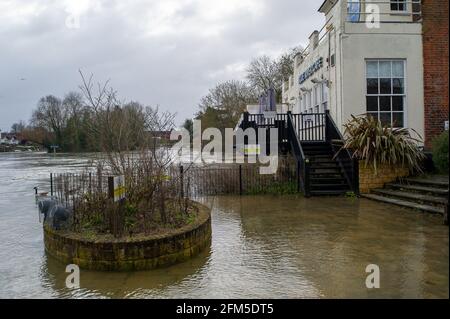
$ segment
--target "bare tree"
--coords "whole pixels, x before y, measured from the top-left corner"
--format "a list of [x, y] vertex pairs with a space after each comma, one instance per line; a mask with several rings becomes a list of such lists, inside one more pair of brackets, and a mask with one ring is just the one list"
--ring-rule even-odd
[[44, 128], [49, 131], [55, 134], [56, 140], [59, 144], [61, 142], [63, 129], [65, 128], [68, 115], [67, 110], [63, 107], [61, 99], [58, 98], [52, 95], [47, 95], [49, 96], [44, 97], [39, 100], [37, 109], [33, 113], [32, 117], [31, 122], [33, 126], [38, 127]]
[[[228, 127], [234, 127], [240, 116], [245, 110], [247, 104], [255, 103], [257, 100], [257, 96], [254, 90], [246, 82], [233, 80], [218, 84], [212, 89], [210, 89], [208, 94], [202, 98], [199, 105], [200, 111], [198, 117], [205, 121], [205, 125], [216, 127], [220, 129]], [[213, 120], [209, 115], [214, 114]]]

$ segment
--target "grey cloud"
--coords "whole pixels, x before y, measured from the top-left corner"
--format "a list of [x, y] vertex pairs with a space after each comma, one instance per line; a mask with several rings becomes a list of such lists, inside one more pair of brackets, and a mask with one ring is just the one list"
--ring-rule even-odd
[[[250, 0], [244, 2], [249, 4], [241, 10], [236, 10], [212, 19], [201, 1], [179, 1], [165, 8], [163, 2], [138, 0], [126, 4], [122, 1], [101, 1], [93, 8], [84, 11], [80, 16], [80, 29], [68, 29], [65, 25], [67, 14], [65, 1], [34, 1], [45, 5], [37, 12], [23, 15], [18, 18], [11, 12], [0, 11], [0, 121], [0, 129], [8, 130], [12, 123], [21, 119], [28, 120], [39, 98], [48, 94], [62, 96], [69, 91], [76, 89], [80, 83], [78, 69], [94, 74], [97, 80], [111, 79], [112, 84], [124, 99], [133, 99], [148, 105], [160, 104], [161, 108], [178, 113], [178, 122], [196, 113], [198, 100], [217, 82], [242, 77], [242, 67], [253, 57], [263, 53], [277, 53], [306, 41], [309, 34], [323, 23], [323, 18], [317, 11], [319, 1], [272, 0], [256, 1], [264, 10], [254, 11]], [[158, 10], [169, 12], [158, 25]], [[8, 8], [21, 7], [23, 1], [13, 1], [14, 5]], [[23, 76], [27, 81], [19, 81]]]

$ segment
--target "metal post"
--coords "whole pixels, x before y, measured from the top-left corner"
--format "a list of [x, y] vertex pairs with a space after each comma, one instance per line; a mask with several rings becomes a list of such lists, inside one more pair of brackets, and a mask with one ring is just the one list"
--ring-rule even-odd
[[50, 179], [51, 193], [51, 197], [53, 197], [53, 173], [50, 173]]
[[330, 111], [329, 110], [325, 110], [325, 138], [327, 142], [329, 142], [331, 141], [330, 132], [330, 128], [329, 130], [330, 125], [329, 120], [330, 115]]

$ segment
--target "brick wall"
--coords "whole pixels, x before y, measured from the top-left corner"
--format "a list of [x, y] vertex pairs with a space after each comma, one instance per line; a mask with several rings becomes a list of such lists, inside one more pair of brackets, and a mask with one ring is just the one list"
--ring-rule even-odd
[[422, 0], [423, 28], [423, 45], [424, 67], [424, 96], [425, 118], [425, 146], [430, 149], [432, 139], [444, 130], [444, 121], [448, 119], [449, 115], [448, 108], [448, 89], [449, 72], [448, 61], [449, 57], [448, 42], [448, 36], [449, 26], [448, 22], [449, 0]]
[[360, 161], [359, 166], [359, 181], [360, 193], [369, 193], [371, 189], [379, 188], [383, 188], [386, 183], [392, 182], [396, 180], [400, 177], [405, 177], [409, 175], [409, 170], [406, 168], [398, 167], [394, 167], [386, 165], [380, 165], [377, 170], [377, 174], [376, 175], [374, 169], [370, 166], [365, 167], [364, 161]]

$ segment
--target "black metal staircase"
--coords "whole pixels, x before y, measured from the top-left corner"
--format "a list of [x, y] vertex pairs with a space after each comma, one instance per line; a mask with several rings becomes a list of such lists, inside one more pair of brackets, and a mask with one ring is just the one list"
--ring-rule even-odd
[[263, 114], [251, 114], [245, 113], [237, 127], [244, 129], [249, 128], [278, 128], [279, 144], [279, 150], [289, 150], [297, 162], [297, 168], [298, 190], [303, 192], [305, 196], [332, 195], [340, 195], [352, 192], [359, 196], [359, 179], [358, 162], [353, 158], [348, 150], [342, 149], [343, 137], [328, 111], [324, 113], [294, 114], [290, 112], [283, 114], [277, 114], [275, 118], [265, 118]]

